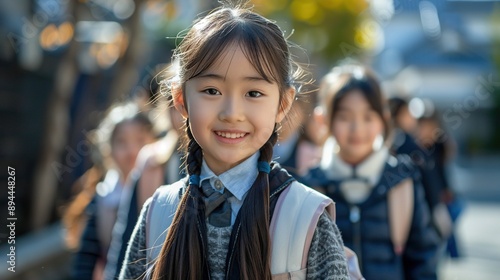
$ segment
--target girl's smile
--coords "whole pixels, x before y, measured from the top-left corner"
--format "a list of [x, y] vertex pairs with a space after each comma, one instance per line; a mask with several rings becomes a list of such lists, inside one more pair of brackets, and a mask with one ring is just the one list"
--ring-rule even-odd
[[249, 133], [244, 132], [236, 130], [217, 130], [215, 131], [214, 131], [217, 140], [225, 144], [236, 144], [240, 143], [245, 140], [245, 138]]
[[349, 138], [348, 141], [349, 144], [354, 145], [360, 145], [364, 143], [366, 141], [361, 140], [363, 139], [357, 138]]

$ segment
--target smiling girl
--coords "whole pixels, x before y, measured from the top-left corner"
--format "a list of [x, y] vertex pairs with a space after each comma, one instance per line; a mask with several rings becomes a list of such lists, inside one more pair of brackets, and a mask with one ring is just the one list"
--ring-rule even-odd
[[195, 23], [174, 53], [174, 58], [179, 61], [179, 73], [168, 82], [175, 106], [185, 119], [186, 133], [186, 166], [188, 177], [171, 185], [161, 187], [145, 205], [131, 239], [120, 278], [127, 279], [142, 277], [160, 279], [348, 279], [345, 255], [339, 232], [332, 218], [334, 214], [333, 201], [299, 183], [277, 164], [271, 161], [273, 149], [278, 137], [277, 128], [285, 119], [296, 94], [295, 84], [300, 83], [300, 71], [294, 66], [284, 34], [275, 23], [247, 9], [242, 8], [220, 7]]

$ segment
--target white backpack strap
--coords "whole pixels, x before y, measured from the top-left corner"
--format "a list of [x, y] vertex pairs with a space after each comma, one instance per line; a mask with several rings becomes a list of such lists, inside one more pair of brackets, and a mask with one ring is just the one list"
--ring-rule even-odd
[[[290, 277], [293, 275], [295, 279], [305, 279], [306, 268], [309, 249], [316, 226], [320, 216], [326, 209], [333, 220], [335, 216], [334, 202], [326, 196], [297, 182], [293, 182], [280, 196], [277, 202], [271, 222], [270, 229], [270, 233], [272, 244], [271, 272], [276, 277], [284, 273]], [[302, 276], [296, 275], [298, 270], [302, 270]]]
[[365, 279], [362, 275], [361, 273], [357, 256], [354, 251], [353, 251], [349, 248], [344, 246], [344, 249], [346, 257], [349, 275], [350, 279], [353, 280], [363, 280]]
[[414, 202], [414, 195], [413, 182], [411, 178], [408, 178], [400, 183], [389, 191], [388, 196], [389, 219], [391, 240], [393, 244], [395, 253], [400, 254], [402, 253], [409, 234], [410, 229], [413, 218]]
[[166, 185], [159, 188], [157, 190], [151, 199], [152, 200], [148, 210], [146, 221], [146, 237], [147, 261], [148, 267], [152, 265], [159, 254], [165, 240], [168, 229], [172, 222], [178, 205], [180, 200], [179, 195], [180, 190], [185, 184], [184, 179], [171, 185]]

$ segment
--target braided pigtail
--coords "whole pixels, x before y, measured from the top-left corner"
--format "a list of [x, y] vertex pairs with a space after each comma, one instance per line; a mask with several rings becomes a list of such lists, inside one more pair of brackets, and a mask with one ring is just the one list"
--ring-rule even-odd
[[269, 191], [270, 193], [269, 182], [270, 163], [273, 152], [273, 147], [277, 141], [278, 137], [276, 129], [260, 150], [260, 155], [258, 163], [258, 167], [259, 173], [253, 185], [250, 189], [240, 212], [241, 216], [241, 238], [239, 243], [240, 255], [240, 279], [262, 279], [271, 280], [270, 258], [271, 248], [269, 232], [269, 223], [270, 219], [269, 208]]
[[189, 141], [187, 147], [187, 155], [186, 166], [189, 177], [189, 184], [181, 199], [163, 246], [154, 268], [153, 279], [202, 279], [206, 268], [205, 255], [203, 249], [203, 241], [199, 233], [204, 231], [201, 227], [206, 227], [204, 222], [199, 223], [199, 217], [204, 217], [204, 206], [199, 187], [199, 177], [202, 161], [202, 149], [195, 140], [190, 130], [189, 121], [186, 119], [186, 131]]

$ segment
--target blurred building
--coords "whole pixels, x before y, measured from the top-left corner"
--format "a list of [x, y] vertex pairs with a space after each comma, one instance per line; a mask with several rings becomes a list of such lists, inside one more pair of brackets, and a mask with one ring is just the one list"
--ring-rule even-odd
[[496, 102], [494, 85], [498, 88], [500, 80], [493, 61], [494, 35], [493, 11], [499, 6], [492, 1], [447, 1], [443, 0], [409, 1], [395, 0], [389, 11], [379, 10], [374, 13], [383, 31], [383, 48], [374, 58], [373, 65], [384, 81], [390, 94], [400, 94], [432, 99], [443, 114], [443, 123], [456, 139], [461, 155], [472, 155], [476, 153], [485, 153], [495, 132], [496, 124], [495, 116], [492, 112], [492, 108], [500, 105]]

